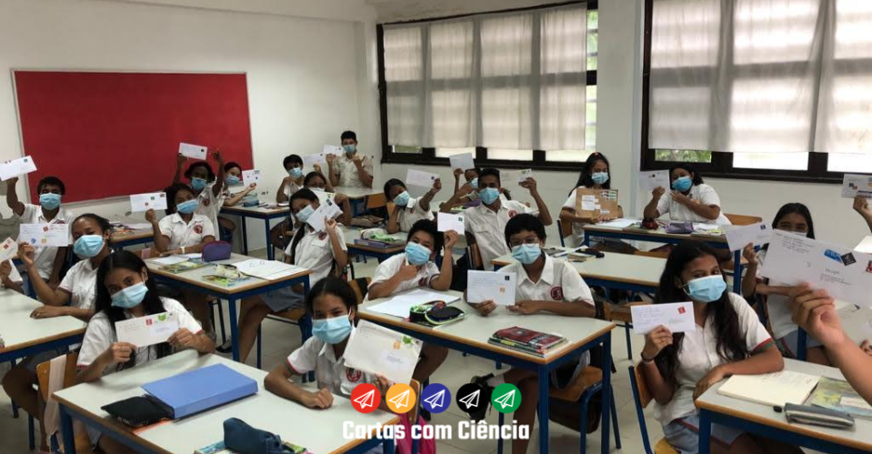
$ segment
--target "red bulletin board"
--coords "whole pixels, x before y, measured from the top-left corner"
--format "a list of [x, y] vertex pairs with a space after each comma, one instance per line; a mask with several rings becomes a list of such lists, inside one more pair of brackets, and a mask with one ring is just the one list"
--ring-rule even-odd
[[[253, 164], [246, 78], [244, 74], [141, 73], [19, 71], [15, 71], [14, 76], [20, 125], [24, 146], [23, 155], [32, 155], [38, 170], [28, 175], [32, 201], [39, 179], [52, 174], [62, 179], [67, 187], [64, 203], [159, 191], [172, 183], [180, 141], [220, 150], [226, 162], [236, 161], [245, 169], [251, 169]], [[210, 157], [209, 161], [216, 172], [216, 162]]]

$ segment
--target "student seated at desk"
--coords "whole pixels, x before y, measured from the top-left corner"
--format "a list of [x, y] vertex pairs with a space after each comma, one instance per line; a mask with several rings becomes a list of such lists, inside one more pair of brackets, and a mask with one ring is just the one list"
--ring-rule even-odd
[[[618, 206], [618, 212], [596, 217], [584, 217], [576, 215], [577, 189], [586, 189], [607, 190], [611, 189], [610, 166], [608, 159], [601, 153], [595, 152], [590, 155], [586, 161], [578, 180], [561, 209], [559, 216], [561, 220], [574, 222], [572, 237], [575, 245], [581, 245], [584, 238], [584, 226], [623, 217], [622, 207]], [[592, 242], [591, 247], [596, 243], [597, 249], [613, 249], [617, 247], [624, 249], [630, 247], [627, 243], [599, 238], [596, 242]], [[606, 243], [615, 247], [610, 248]]]
[[358, 144], [356, 134], [352, 131], [344, 131], [341, 135], [344, 156], [340, 156], [328, 155], [326, 158], [328, 163], [331, 182], [334, 186], [361, 188], [372, 188], [373, 182], [373, 166], [371, 158], [367, 156], [359, 155], [357, 148]]
[[[640, 368], [644, 379], [656, 402], [655, 416], [663, 427], [664, 436], [671, 446], [683, 453], [696, 453], [699, 449], [699, 413], [693, 402], [711, 386], [734, 374], [755, 375], [781, 371], [784, 366], [783, 358], [755, 312], [742, 297], [728, 291], [714, 249], [700, 242], [686, 240], [671, 251], [661, 278], [656, 303], [692, 302], [697, 327], [695, 331], [674, 334], [661, 324], [646, 335]], [[801, 453], [798, 449], [778, 442], [717, 424], [711, 424], [712, 453], [762, 454], [767, 453]]]
[[[59, 178], [52, 176], [42, 178], [38, 183], [37, 190], [40, 205], [27, 204], [19, 201], [16, 190], [16, 183], [20, 177], [14, 177], [7, 180], [7, 193], [6, 198], [7, 204], [12, 211], [21, 218], [21, 224], [68, 224], [73, 221], [74, 214], [61, 206], [62, 197], [65, 193], [65, 185]], [[60, 275], [67, 256], [68, 247], [37, 247], [35, 253], [35, 261], [41, 278], [48, 282], [50, 287], [57, 288], [60, 283]]]
[[[237, 205], [247, 196], [256, 189], [256, 183], [249, 184], [248, 186], [244, 186], [241, 176], [242, 172], [241, 166], [235, 162], [228, 162], [224, 167], [226, 177], [225, 182], [225, 188], [222, 197], [224, 199], [223, 206], [233, 207]], [[221, 239], [231, 243], [236, 226], [233, 221], [223, 216], [219, 216], [218, 221]]]
[[[210, 153], [217, 162], [219, 172], [216, 177], [209, 162], [201, 161], [192, 163], [184, 173], [185, 178], [189, 179], [194, 196], [198, 199], [196, 214], [202, 215], [208, 218], [216, 232], [220, 227], [218, 220], [218, 214], [224, 202], [225, 175], [224, 170], [225, 165], [222, 155], [217, 150]], [[184, 155], [179, 155], [177, 169], [173, 181], [173, 185], [181, 183], [181, 171], [187, 159]]]
[[[323, 203], [332, 196], [332, 200], [341, 207], [342, 213], [337, 221], [346, 226], [351, 225], [352, 215], [352, 210], [348, 197], [342, 194], [334, 193], [334, 189], [329, 180], [321, 172], [320, 165], [315, 164], [315, 170], [305, 175], [303, 182], [303, 187], [310, 190], [318, 197], [319, 203]], [[289, 212], [289, 217], [271, 229], [270, 233], [271, 237], [271, 244], [284, 249], [292, 236], [295, 228], [293, 220]]]
[[[326, 409], [332, 407], [334, 393], [349, 398], [354, 388], [361, 383], [370, 383], [376, 386], [383, 398], [378, 407], [385, 411], [390, 411], [384, 399], [391, 384], [385, 376], [369, 374], [347, 367], [343, 356], [347, 341], [354, 330], [357, 317], [357, 299], [354, 291], [346, 280], [334, 277], [326, 277], [315, 284], [305, 299], [306, 309], [313, 319], [312, 336], [299, 348], [289, 355], [286, 362], [275, 367], [264, 380], [264, 387], [272, 393], [310, 408]], [[293, 376], [302, 376], [314, 370], [318, 391], [309, 392], [290, 380]]]
[[[481, 170], [477, 168], [465, 169], [467, 170], [455, 169], [454, 172], [455, 181], [454, 190], [455, 194], [460, 191], [461, 186], [460, 181], [460, 176], [463, 175], [465, 180], [465, 185], [469, 185], [472, 189], [477, 189], [478, 185], [478, 178]], [[471, 192], [465, 196], [464, 203], [479, 200], [478, 192]]]
[[[203, 354], [214, 352], [214, 344], [191, 315], [178, 301], [158, 296], [154, 280], [150, 279], [145, 263], [133, 253], [126, 251], [119, 251], [106, 258], [98, 269], [96, 281], [96, 313], [87, 326], [77, 364], [77, 383], [93, 382], [104, 376], [140, 365], [169, 355], [180, 350], [193, 349]], [[118, 342], [115, 327], [117, 322], [132, 318], [157, 314], [166, 312], [177, 314], [180, 328], [164, 343], [142, 348], [123, 342]], [[104, 453], [111, 454], [130, 452], [129, 448], [89, 427], [88, 434], [93, 445], [99, 447]]]
[[[182, 184], [176, 184], [165, 189], [167, 200], [166, 216], [158, 222], [154, 209], [147, 210], [145, 220], [151, 224], [154, 232], [160, 232], [154, 236], [154, 248], [164, 256], [202, 252], [204, 246], [209, 243], [215, 241], [214, 227], [210, 219], [201, 214], [197, 214], [199, 200], [189, 186]], [[185, 288], [181, 290], [186, 305], [210, 335], [214, 335], [211, 320], [211, 315], [208, 304], [208, 295]]]
[[[485, 270], [493, 270], [492, 260], [498, 257], [511, 252], [504, 239], [505, 226], [509, 220], [519, 214], [530, 213], [531, 209], [521, 202], [504, 200], [499, 196], [505, 191], [501, 187], [499, 169], [488, 168], [483, 170], [478, 179], [478, 192], [482, 202], [481, 205], [467, 209], [464, 217], [465, 233], [468, 245], [478, 244], [479, 249]], [[536, 180], [529, 178], [519, 185], [529, 190], [536, 203], [538, 210], [537, 218], [546, 226], [551, 225], [552, 221], [548, 208], [538, 192]], [[471, 192], [471, 188], [463, 188], [445, 204], [449, 207], [456, 205], [461, 197]]]
[[[291, 211], [299, 222], [299, 226], [290, 244], [285, 251], [285, 262], [313, 271], [308, 281], [316, 282], [328, 276], [340, 274], [347, 264], [347, 247], [341, 226], [334, 218], [325, 222], [325, 232], [317, 231], [305, 222], [320, 205], [318, 197], [311, 191], [304, 188], [294, 193], [290, 200]], [[304, 297], [301, 289], [284, 288], [245, 300], [241, 307], [239, 322], [239, 348], [241, 361], [245, 361], [256, 339], [258, 328], [263, 319], [271, 313], [283, 311], [302, 306]], [[222, 352], [228, 347], [222, 345]]]
[[277, 192], [276, 199], [276, 203], [284, 203], [289, 201], [292, 194], [299, 190], [303, 184], [303, 159], [298, 155], [292, 154], [285, 157], [283, 161], [283, 166], [289, 175], [284, 178]]
[[864, 197], [860, 196], [856, 196], [854, 200], [853, 207], [854, 209], [865, 221], [871, 232], [872, 230], [872, 207], [870, 207], [869, 200]]
[[409, 231], [416, 222], [422, 219], [433, 221], [434, 217], [430, 205], [434, 197], [442, 188], [441, 181], [436, 179], [431, 189], [423, 196], [416, 199], [411, 197], [402, 181], [398, 179], [389, 179], [384, 186], [384, 193], [387, 199], [394, 202], [394, 207], [389, 216], [386, 231], [390, 234]]
[[[507, 309], [520, 315], [530, 315], [542, 312], [571, 317], [595, 317], [596, 311], [591, 291], [574, 267], [566, 261], [550, 257], [542, 251], [546, 241], [545, 225], [531, 214], [521, 214], [509, 220], [505, 228], [504, 241], [511, 248], [512, 257], [518, 261], [500, 269], [500, 273], [517, 274], [516, 303]], [[524, 397], [514, 417], [518, 424], [528, 426], [532, 430], [538, 404], [538, 377], [536, 373], [525, 369], [514, 368], [497, 376], [491, 374], [475, 377], [470, 381], [484, 387], [484, 401], [489, 401], [494, 387], [507, 382], [517, 386]], [[568, 386], [589, 363], [589, 352], [585, 352], [575, 361], [571, 361], [552, 373], [550, 378], [553, 386], [560, 388]], [[473, 305], [483, 317], [491, 314], [497, 307], [493, 301], [485, 301]], [[529, 440], [515, 439], [512, 445], [512, 453], [525, 453]], [[482, 411], [468, 416], [474, 421], [482, 420], [486, 416], [487, 406], [482, 406]], [[523, 326], [523, 319], [516, 323]]]
[[722, 211], [719, 198], [714, 188], [705, 184], [701, 175], [695, 171], [691, 165], [683, 163], [673, 165], [670, 169], [671, 186], [672, 192], [666, 196], [666, 188], [659, 187], [652, 191], [653, 197], [644, 210], [644, 218], [658, 218], [669, 213], [671, 221], [687, 221], [727, 225], [731, 224]]

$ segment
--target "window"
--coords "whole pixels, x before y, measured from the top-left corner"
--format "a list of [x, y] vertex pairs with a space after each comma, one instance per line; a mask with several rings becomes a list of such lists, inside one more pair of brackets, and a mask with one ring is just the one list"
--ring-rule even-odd
[[383, 162], [448, 165], [450, 155], [473, 152], [477, 165], [522, 168], [576, 169], [596, 148], [596, 74], [598, 51], [598, 14], [596, 1], [572, 3], [555, 7], [542, 7], [378, 26], [378, 43]]

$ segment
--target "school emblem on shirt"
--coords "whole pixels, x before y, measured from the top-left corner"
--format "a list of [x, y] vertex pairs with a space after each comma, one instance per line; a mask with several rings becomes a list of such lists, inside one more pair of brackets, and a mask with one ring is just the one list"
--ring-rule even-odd
[[351, 368], [346, 368], [346, 377], [349, 382], [355, 383], [361, 380], [362, 376], [362, 372], [358, 370]]
[[326, 239], [327, 235], [327, 233], [325, 232], [320, 232], [318, 235], [318, 239], [321, 240], [322, 240]]
[[518, 214], [517, 211], [513, 210], [510, 210], [508, 213], [509, 218], [513, 218], [514, 217]]
[[550, 295], [552, 299], [556, 301], [560, 301], [563, 300], [564, 296], [562, 287], [556, 286], [557, 287], [552, 287], [550, 290]]
[[203, 232], [203, 228], [202, 224], [198, 224], [194, 226], [193, 229], [196, 234], [202, 234]]

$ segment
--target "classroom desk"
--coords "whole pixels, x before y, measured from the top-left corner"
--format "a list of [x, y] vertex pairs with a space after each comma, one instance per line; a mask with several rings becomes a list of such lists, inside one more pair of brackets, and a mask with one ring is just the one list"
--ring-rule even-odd
[[[274, 253], [270, 237], [270, 221], [273, 219], [286, 219], [290, 214], [290, 208], [287, 206], [283, 206], [271, 208], [263, 207], [244, 207], [240, 205], [229, 207], [225, 206], [221, 208], [220, 214], [237, 216], [241, 218], [241, 222], [243, 243], [243, 254], [248, 254], [247, 228], [247, 218], [258, 219], [263, 220], [265, 228], [265, 238], [268, 260], [274, 260]], [[217, 227], [216, 229], [216, 238], [217, 236]]]
[[383, 194], [382, 189], [353, 187], [335, 186], [333, 192], [347, 196], [352, 207], [352, 216], [354, 217], [366, 212], [368, 197], [375, 195], [379, 195]]
[[[399, 420], [395, 415], [378, 410], [368, 414], [361, 414], [354, 410], [349, 399], [334, 395], [333, 406], [327, 410], [314, 410], [274, 395], [265, 389], [263, 382], [267, 372], [214, 355], [199, 355], [193, 351], [185, 351], [104, 377], [97, 381], [78, 385], [57, 392], [53, 395], [60, 405], [61, 423], [63, 427], [65, 453], [75, 454], [75, 445], [72, 433], [72, 419], [80, 421], [140, 453], [186, 454], [224, 439], [223, 421], [235, 416], [256, 428], [278, 434], [282, 440], [298, 444], [316, 453], [361, 453], [382, 444], [386, 452], [393, 452], [394, 440], [347, 440], [343, 438], [343, 422], [352, 421], [355, 425], [396, 424]], [[141, 385], [213, 364], [223, 364], [257, 381], [259, 390], [257, 394], [183, 419], [164, 423], [135, 431], [111, 418], [101, 407], [120, 400], [145, 394]]]
[[136, 245], [145, 244], [153, 242], [154, 238], [153, 230], [149, 228], [149, 229], [136, 230], [126, 233], [112, 233], [110, 237], [110, 246], [115, 251], [121, 250], [127, 247]]
[[[225, 287], [203, 280], [203, 276], [213, 274], [216, 264], [231, 264], [252, 258], [238, 254], [232, 254], [231, 259], [215, 262], [207, 266], [175, 274], [161, 270], [161, 265], [155, 263], [156, 258], [145, 260], [149, 271], [159, 281], [214, 296], [218, 298], [228, 300], [232, 348], [232, 356], [235, 361], [239, 361], [238, 327], [236, 302], [251, 297], [300, 284], [304, 284], [304, 294], [309, 292], [309, 276], [312, 270], [305, 270], [293, 275], [269, 281], [257, 278], [252, 278], [233, 287]], [[301, 322], [300, 328], [303, 332], [303, 338], [309, 338], [310, 324]]]
[[[764, 436], [790, 444], [829, 453], [864, 453], [872, 451], [872, 420], [855, 417], [855, 427], [850, 430], [834, 429], [817, 426], [788, 423], [783, 413], [776, 413], [771, 406], [728, 397], [718, 394], [717, 391], [724, 382], [720, 382], [708, 390], [694, 402], [700, 411], [699, 454], [706, 454], [710, 452], [711, 422], [736, 428], [751, 433]], [[789, 359], [785, 359], [785, 370], [845, 380], [839, 369]]]
[[[538, 421], [540, 437], [540, 453], [545, 454], [549, 452], [549, 404], [550, 372], [573, 359], [579, 354], [601, 344], [608, 353], [611, 349], [611, 332], [616, 324], [589, 318], [575, 318], [544, 314], [518, 316], [503, 308], [499, 308], [489, 316], [483, 317], [464, 301], [460, 292], [448, 291], [443, 293], [461, 297], [460, 301], [453, 303], [468, 314], [466, 320], [433, 329], [405, 321], [399, 318], [370, 311], [370, 307], [385, 301], [389, 298], [366, 301], [359, 308], [360, 319], [367, 320], [433, 344], [537, 372], [539, 379], [539, 394]], [[511, 349], [490, 344], [487, 339], [498, 330], [508, 328], [516, 325], [543, 332], [558, 333], [567, 337], [567, 342], [544, 358], [538, 357]], [[603, 454], [608, 454], [610, 447], [609, 431], [610, 417], [610, 405], [602, 405], [601, 428]], [[609, 402], [611, 390], [611, 355], [604, 355], [602, 401]]]
[[34, 319], [29, 316], [33, 310], [44, 305], [35, 300], [9, 289], [2, 289], [0, 293], [0, 334], [5, 344], [0, 349], [0, 363], [2, 363], [81, 342], [85, 331], [86, 323], [71, 316], [67, 316], [39, 319]]
[[[349, 254], [374, 258], [381, 262], [393, 256], [404, 252], [405, 247], [405, 243], [385, 248], [379, 248], [356, 244], [354, 242], [355, 239], [359, 239], [363, 229], [355, 227], [347, 227], [343, 229]], [[391, 235], [398, 238], [404, 238], [408, 233], [402, 232]]]

